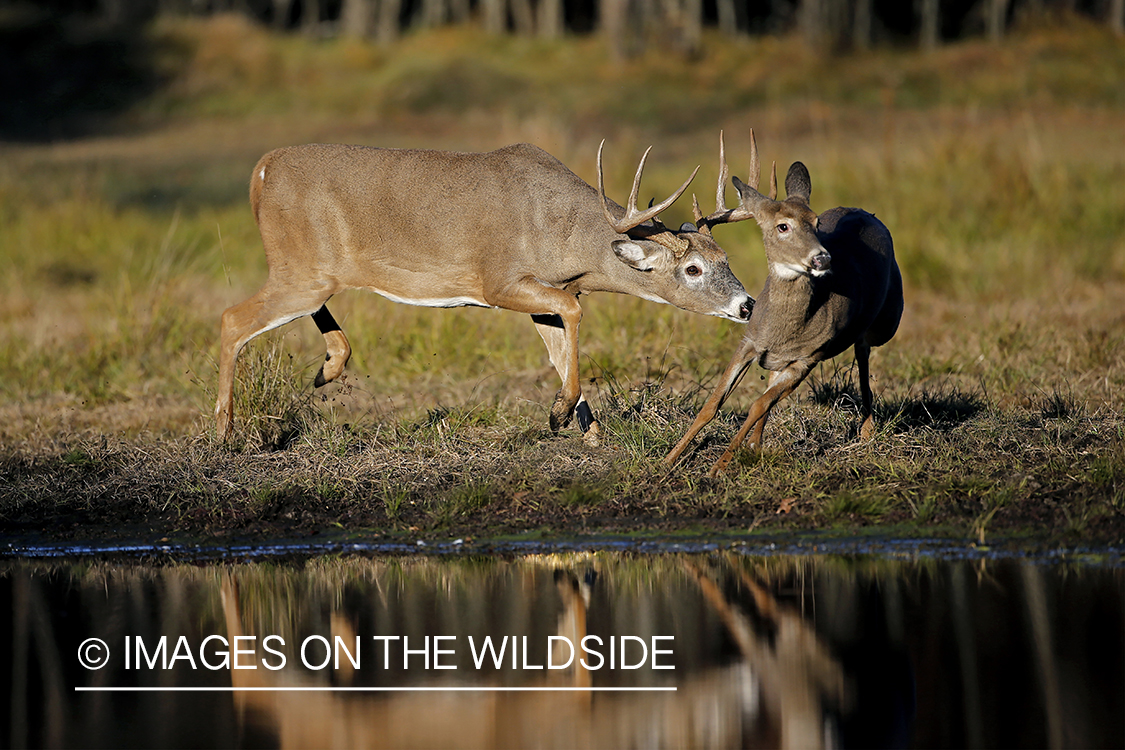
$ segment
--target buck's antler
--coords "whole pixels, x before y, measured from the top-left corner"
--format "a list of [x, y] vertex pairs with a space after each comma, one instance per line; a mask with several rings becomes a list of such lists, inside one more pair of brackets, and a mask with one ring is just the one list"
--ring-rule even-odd
[[[642, 211], [637, 209], [637, 201], [642, 174], [651, 146], [644, 152], [635, 175], [625, 214], [621, 219], [616, 219], [611, 211], [604, 191], [602, 161], [602, 153], [605, 142], [604, 138], [599, 146], [597, 159], [598, 177], [598, 190], [605, 216], [612, 229], [623, 234], [656, 216], [669, 207], [683, 194], [698, 172], [698, 166], [684, 183], [667, 199]], [[656, 230], [664, 232], [664, 227], [657, 225]]]

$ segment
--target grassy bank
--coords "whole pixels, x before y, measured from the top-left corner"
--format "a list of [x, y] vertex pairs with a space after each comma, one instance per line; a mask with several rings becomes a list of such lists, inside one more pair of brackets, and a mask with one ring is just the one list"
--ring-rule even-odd
[[[161, 86], [123, 115], [106, 135], [47, 145], [0, 144], [0, 517], [12, 529], [49, 528], [56, 514], [70, 523], [147, 524], [158, 530], [316, 529], [334, 523], [386, 532], [663, 527], [777, 528], [900, 524], [978, 537], [1000, 527], [1121, 540], [1125, 499], [1125, 48], [1107, 32], [1077, 23], [1023, 31], [1001, 47], [973, 41], [929, 53], [883, 50], [836, 60], [816, 57], [791, 40], [710, 41], [701, 61], [655, 56], [616, 66], [596, 38], [554, 42], [487, 38], [468, 28], [414, 35], [393, 48], [273, 36], [232, 18], [153, 27], [151, 63]], [[209, 437], [219, 313], [256, 290], [266, 270], [245, 195], [249, 169], [268, 148], [312, 140], [484, 150], [524, 139], [541, 145], [592, 182], [597, 141], [607, 137], [607, 191], [622, 197], [641, 149], [655, 143], [644, 190], [667, 194], [697, 164], [704, 165], [695, 191], [707, 197], [715, 174], [717, 129], [725, 128], [733, 171], [744, 174], [750, 125], [766, 160], [804, 160], [813, 175], [813, 208], [859, 204], [890, 226], [906, 282], [907, 308], [899, 335], [872, 358], [881, 428], [873, 444], [857, 443], [850, 357], [826, 364], [769, 425], [766, 452], [714, 483], [699, 478], [732, 434], [761, 383], [749, 376], [697, 453], [670, 477], [654, 469], [698, 409], [741, 334], [739, 326], [632, 299], [603, 295], [584, 299], [582, 380], [609, 433], [603, 448], [587, 448], [575, 432], [549, 435], [545, 414], [559, 383], [527, 318], [506, 312], [412, 308], [353, 292], [332, 303], [355, 348], [346, 380], [313, 393], [311, 385], [324, 345], [307, 319], [269, 335], [243, 355], [238, 387], [239, 441], [231, 453]], [[737, 276], [756, 294], [765, 273], [756, 227], [743, 224], [717, 230]], [[685, 201], [665, 221], [689, 219]]]

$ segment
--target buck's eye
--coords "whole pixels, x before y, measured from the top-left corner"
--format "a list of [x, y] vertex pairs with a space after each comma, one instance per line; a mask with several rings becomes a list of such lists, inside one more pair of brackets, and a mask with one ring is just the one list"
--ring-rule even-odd
[[788, 224], [784, 222], [777, 225], [777, 229], [778, 233], [783, 235], [789, 232], [790, 228]]
[[685, 272], [688, 276], [692, 277], [696, 277], [702, 275], [702, 270], [698, 266], [693, 264], [686, 267]]

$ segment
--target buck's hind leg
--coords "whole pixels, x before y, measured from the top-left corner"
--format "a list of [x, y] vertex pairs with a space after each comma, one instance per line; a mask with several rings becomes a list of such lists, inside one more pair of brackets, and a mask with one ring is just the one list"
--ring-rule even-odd
[[255, 337], [298, 318], [316, 312], [332, 295], [331, 289], [298, 291], [268, 279], [265, 285], [252, 297], [227, 309], [222, 315], [219, 363], [219, 379], [216, 404], [216, 432], [220, 441], [226, 437], [233, 423], [233, 390], [236, 359], [244, 346]]
[[321, 366], [314, 381], [314, 387], [320, 387], [338, 378], [342, 373], [351, 355], [351, 348], [346, 336], [325, 305], [322, 305], [317, 311], [312, 314], [312, 318], [325, 339], [327, 351], [325, 362]]

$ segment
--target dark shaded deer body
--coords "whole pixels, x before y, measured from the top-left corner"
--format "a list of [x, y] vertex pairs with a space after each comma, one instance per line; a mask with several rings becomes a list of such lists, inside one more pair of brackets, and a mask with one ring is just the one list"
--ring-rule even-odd
[[[868, 365], [870, 349], [887, 343], [896, 333], [903, 309], [902, 279], [895, 259], [890, 231], [874, 215], [856, 208], [834, 208], [818, 216], [807, 206], [812, 186], [806, 169], [798, 162], [792, 166], [786, 180], [787, 200], [775, 201], [776, 186], [768, 198], [734, 178], [743, 203], [734, 211], [754, 216], [761, 228], [770, 271], [743, 338], [716, 388], [689, 429], [665, 459], [667, 465], [674, 464], [701, 429], [711, 421], [750, 365], [755, 363], [772, 372], [766, 392], [754, 402], [742, 427], [711, 472], [713, 477], [727, 465], [752, 429], [751, 447], [759, 447], [770, 409], [803, 381], [815, 365], [854, 346], [861, 394], [861, 437], [868, 440], [873, 434], [872, 402]], [[756, 149], [750, 174], [753, 184], [758, 183]]]

